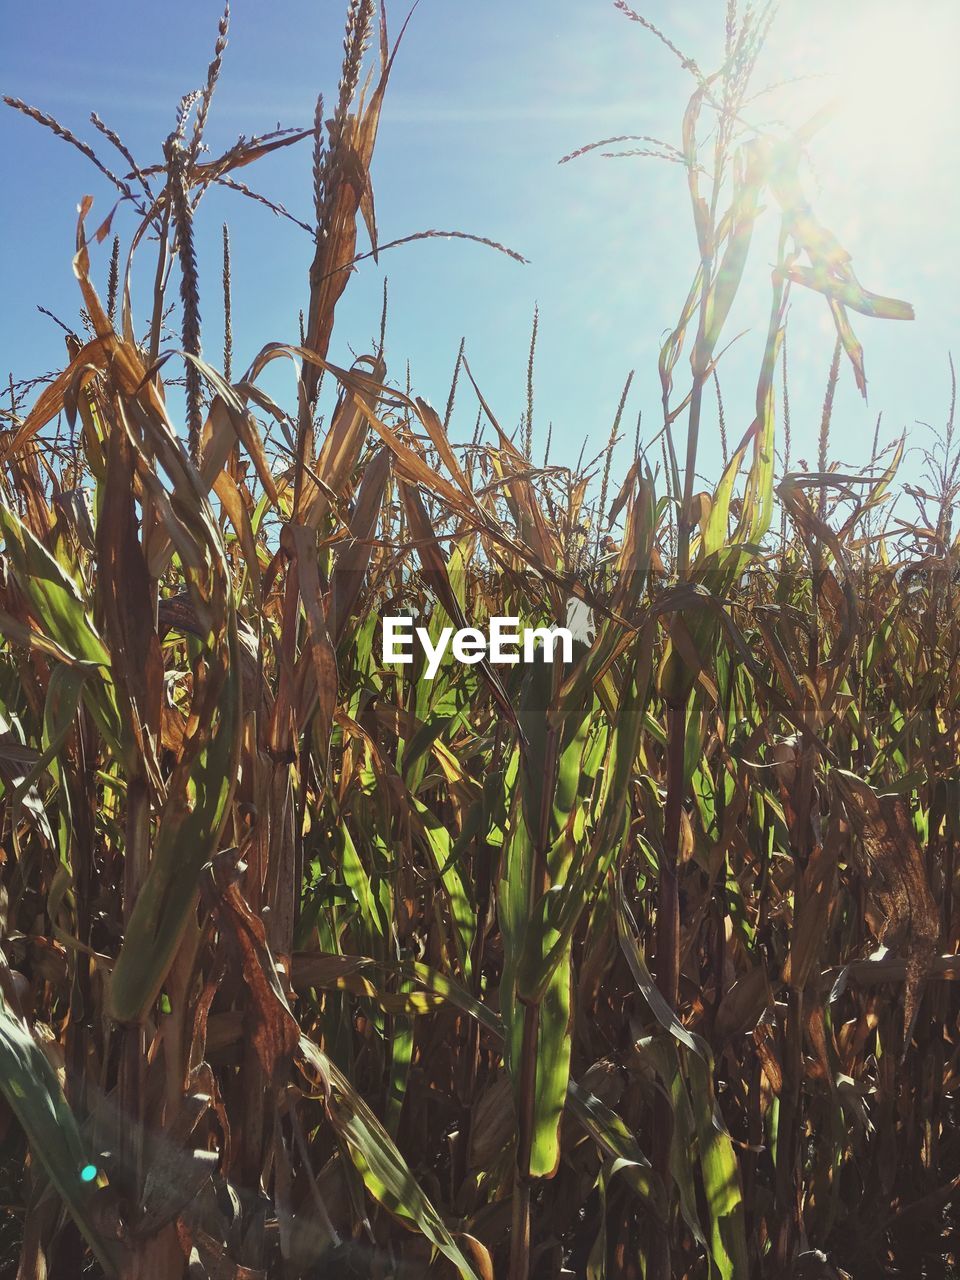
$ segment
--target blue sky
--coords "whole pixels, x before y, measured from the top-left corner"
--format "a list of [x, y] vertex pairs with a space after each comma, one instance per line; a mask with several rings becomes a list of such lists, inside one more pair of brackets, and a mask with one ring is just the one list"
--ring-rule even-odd
[[[428, 228], [467, 230], [507, 243], [531, 260], [525, 267], [474, 244], [435, 240], [396, 249], [360, 266], [341, 302], [331, 358], [343, 363], [369, 347], [378, 327], [383, 274], [389, 277], [388, 367], [401, 380], [408, 359], [416, 391], [442, 406], [461, 333], [477, 380], [504, 425], [515, 426], [525, 403], [526, 354], [534, 302], [540, 309], [535, 421], [537, 451], [554, 422], [553, 461], [574, 462], [586, 435], [592, 453], [605, 443], [624, 377], [636, 368], [625, 427], [643, 409], [645, 438], [660, 427], [656, 353], [685, 296], [696, 260], [684, 172], [660, 161], [588, 158], [560, 167], [557, 159], [583, 143], [612, 134], [653, 133], [675, 142], [691, 82], [668, 52], [604, 0], [423, 0], [409, 27], [389, 90], [373, 171], [381, 240]], [[884, 411], [884, 440], [920, 420], [943, 424], [949, 396], [947, 357], [958, 327], [960, 188], [956, 175], [960, 91], [949, 63], [960, 36], [960, 16], [948, 2], [924, 0], [923, 15], [890, 0], [787, 0], [757, 83], [825, 71], [757, 107], [757, 115], [806, 111], [852, 79], [862, 100], [815, 149], [814, 205], [851, 253], [865, 287], [912, 300], [919, 316], [913, 325], [856, 320], [866, 353], [871, 402], [863, 406], [845, 370], [833, 426], [832, 455], [854, 464], [868, 457], [877, 412]], [[0, 2], [0, 88], [52, 113], [86, 139], [94, 140], [90, 109], [117, 129], [143, 164], [157, 158], [179, 95], [203, 82], [219, 15], [217, 2], [169, 0], [162, 12], [114, 0], [22, 6]], [[104, 214], [113, 196], [83, 158], [22, 116], [0, 111], [0, 150], [7, 188], [0, 212], [0, 271], [6, 304], [0, 312], [0, 376], [26, 377], [63, 363], [62, 337], [36, 303], [72, 321], [80, 298], [70, 269], [77, 201], [89, 191]], [[206, 136], [213, 151], [244, 134], [310, 122], [316, 90], [335, 95], [343, 17], [341, 0], [235, 0], [227, 59]], [[238, 195], [215, 192], [204, 199], [199, 217], [204, 348], [215, 356], [221, 346], [220, 221], [230, 222], [234, 260], [235, 366], [239, 370], [267, 341], [295, 340], [312, 246], [305, 234]], [[822, 298], [795, 292], [790, 331], [794, 457], [812, 458], [833, 337]], [[766, 325], [774, 217], [754, 243], [744, 295], [729, 330], [749, 330], [721, 370], [730, 439], [738, 438], [752, 418], [755, 371]], [[708, 68], [720, 60], [723, 24], [722, 0], [651, 0], [644, 10]], [[273, 156], [242, 176], [309, 221], [311, 157], [305, 145]], [[700, 467], [715, 477], [720, 451], [710, 409]], [[134, 301], [144, 316], [153, 264], [143, 255], [134, 279]], [[460, 439], [471, 433], [476, 405], [463, 387], [455, 421]], [[115, 224], [125, 242], [134, 226], [124, 212]], [[403, 15], [395, 2], [388, 13], [395, 34]], [[929, 443], [923, 430], [914, 430], [911, 445]], [[96, 269], [105, 280], [108, 244]]]

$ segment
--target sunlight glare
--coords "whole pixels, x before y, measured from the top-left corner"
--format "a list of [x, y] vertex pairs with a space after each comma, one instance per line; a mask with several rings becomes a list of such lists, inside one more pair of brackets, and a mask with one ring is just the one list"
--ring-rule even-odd
[[[958, 103], [957, 48], [960, 37], [960, 12], [952, 5], [929, 4], [915, 7], [899, 3], [855, 7], [855, 11], [835, 13], [826, 43], [829, 74], [797, 84], [791, 113], [799, 124], [832, 101], [835, 113], [816, 140], [816, 150], [828, 153], [823, 158], [857, 169], [885, 164], [913, 168], [932, 165], [945, 158], [944, 138], [954, 129]], [[802, 51], [807, 68], [826, 62], [820, 29], [816, 49]]]
[[950, 98], [956, 82], [956, 48], [954, 40], [914, 13], [912, 17], [904, 5], [896, 18], [873, 26], [860, 35], [851, 51], [847, 82], [842, 88], [838, 126], [852, 135], [858, 146], [873, 147], [899, 159], [905, 151], [924, 150], [935, 130], [938, 118]]

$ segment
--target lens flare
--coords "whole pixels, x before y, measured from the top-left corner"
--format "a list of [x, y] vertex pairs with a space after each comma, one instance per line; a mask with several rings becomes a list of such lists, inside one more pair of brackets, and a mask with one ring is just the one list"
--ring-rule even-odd
[[842, 78], [838, 126], [856, 146], [878, 148], [899, 159], [910, 150], [926, 151], [939, 118], [956, 94], [952, 44], [960, 31], [955, 15], [951, 15], [947, 30], [902, 6], [896, 15], [891, 14], [854, 32], [848, 43], [849, 52], [848, 67]]
[[930, 166], [943, 158], [943, 137], [960, 104], [954, 52], [960, 37], [960, 9], [933, 0], [922, 8], [886, 3], [854, 6], [831, 17], [828, 41], [810, 45], [809, 31], [801, 35], [790, 52], [798, 71], [827, 68], [829, 73], [796, 83], [787, 94], [793, 117], [812, 116], [829, 101], [833, 104], [832, 118], [817, 141], [817, 152], [827, 152], [823, 159], [840, 161], [849, 172], [879, 164], [905, 169]]

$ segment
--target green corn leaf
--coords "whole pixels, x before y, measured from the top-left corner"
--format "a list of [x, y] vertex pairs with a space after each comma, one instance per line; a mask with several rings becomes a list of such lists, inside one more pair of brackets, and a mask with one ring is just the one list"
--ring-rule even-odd
[[110, 656], [95, 629], [77, 585], [56, 560], [9, 508], [0, 503], [0, 529], [4, 533], [5, 550], [17, 580], [45, 632], [57, 647], [73, 657], [94, 665], [102, 671], [102, 679], [87, 688], [85, 701], [113, 754], [120, 756], [120, 724], [112, 683], [109, 678]]
[[696, 1169], [692, 1156], [696, 1150], [697, 1135], [687, 1085], [680, 1067], [680, 1047], [667, 1037], [657, 1035], [644, 1041], [638, 1046], [642, 1056], [651, 1060], [670, 1098], [672, 1114], [672, 1123], [669, 1162], [670, 1173], [676, 1188], [681, 1214], [694, 1239], [706, 1250], [707, 1240], [700, 1220], [694, 1174]]
[[[390, 1030], [390, 1063], [387, 1093], [385, 1125], [392, 1138], [396, 1139], [413, 1056], [414, 1042], [414, 1031], [413, 1020], [398, 1013], [393, 1018]], [[416, 984], [412, 979], [405, 979], [400, 986], [400, 993], [416, 993]]]
[[39, 1161], [108, 1276], [118, 1275], [119, 1251], [115, 1243], [103, 1237], [95, 1222], [93, 1208], [96, 1184], [81, 1179], [81, 1171], [94, 1167], [95, 1158], [85, 1145], [74, 1115], [65, 1098], [54, 1070], [25, 1025], [9, 1008], [0, 989], [0, 1088], [27, 1136], [33, 1156]]
[[226, 640], [227, 653], [219, 659], [226, 663], [216, 727], [207, 729], [208, 739], [191, 758], [181, 760], [171, 785], [159, 825], [148, 873], [135, 903], [110, 982], [109, 995], [111, 1014], [119, 1022], [138, 1022], [159, 993], [196, 900], [201, 869], [217, 850], [236, 783], [242, 713], [236, 625], [231, 609]]
[[440, 878], [454, 923], [458, 959], [465, 975], [469, 977], [470, 969], [470, 954], [476, 927], [476, 914], [453, 856], [453, 844], [449, 832], [429, 810], [419, 801], [410, 796], [411, 807], [421, 820], [423, 832], [430, 852]]
[[[333, 833], [344, 880], [356, 899], [361, 916], [362, 930], [368, 937], [371, 943], [386, 936], [387, 925], [381, 908], [372, 890], [370, 878], [360, 858], [349, 830], [341, 817]], [[379, 950], [379, 945], [370, 947], [370, 951]]]
[[340, 1070], [312, 1041], [302, 1036], [299, 1043], [301, 1057], [323, 1080], [332, 1093], [328, 1102], [328, 1113], [369, 1193], [393, 1215], [410, 1228], [418, 1230], [456, 1267], [462, 1280], [478, 1280], [476, 1273], [432, 1204], [420, 1187], [387, 1131]]
[[744, 1209], [738, 1161], [730, 1137], [717, 1122], [710, 1067], [699, 1054], [687, 1054], [685, 1058], [685, 1067], [689, 1083], [689, 1092], [697, 1131], [702, 1180], [711, 1223], [710, 1254], [717, 1274], [724, 1280], [745, 1280], [749, 1273], [745, 1231]]
[[551, 1177], [556, 1173], [560, 1160], [560, 1126], [569, 1082], [572, 1039], [570, 1033], [571, 1011], [571, 956], [569, 946], [554, 970], [540, 1003], [537, 1050], [535, 1122], [529, 1174], [533, 1177]]
[[571, 1114], [608, 1157], [616, 1163], [618, 1169], [624, 1170], [632, 1186], [645, 1201], [658, 1220], [665, 1223], [668, 1210], [666, 1192], [661, 1179], [654, 1171], [633, 1135], [620, 1116], [579, 1085], [571, 1078], [568, 1085], [567, 1105]]

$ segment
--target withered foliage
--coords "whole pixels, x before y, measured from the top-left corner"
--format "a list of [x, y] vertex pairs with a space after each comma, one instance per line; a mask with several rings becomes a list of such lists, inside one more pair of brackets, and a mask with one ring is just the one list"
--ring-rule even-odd
[[[230, 25], [225, 11], [204, 88], [182, 101], [160, 165], [139, 166], [111, 128], [93, 123], [124, 160], [119, 173], [53, 118], [12, 99], [10, 104], [88, 155], [138, 221], [123, 254], [83, 200], [73, 263], [88, 335], [68, 334], [66, 367], [38, 384], [14, 384], [0, 448], [0, 927], [0, 1119], [10, 1272], [25, 1280], [102, 1274], [140, 1280], [437, 1276], [710, 1278], [953, 1274], [959, 1168], [956, 850], [960, 817], [960, 549], [950, 518], [957, 491], [952, 419], [914, 521], [894, 520], [890, 501], [903, 442], [856, 475], [828, 463], [833, 391], [845, 355], [862, 387], [865, 363], [848, 311], [905, 320], [909, 306], [867, 292], [803, 195], [799, 168], [805, 136], [743, 131], [747, 87], [772, 7], [727, 4], [725, 63], [708, 77], [651, 23], [617, 0], [625, 15], [667, 43], [695, 82], [680, 145], [618, 137], [686, 169], [698, 247], [693, 285], [660, 356], [662, 475], [639, 452], [619, 486], [611, 468], [630, 378], [612, 424], [597, 424], [597, 459], [576, 471], [533, 462], [535, 314], [521, 449], [495, 419], [460, 346], [444, 419], [388, 367], [383, 339], [348, 368], [333, 362], [335, 308], [357, 260], [359, 221], [379, 253], [370, 169], [394, 48], [373, 0], [351, 0], [333, 114], [308, 128], [243, 139], [213, 160], [202, 145]], [[216, 183], [289, 216], [234, 175], [274, 150], [311, 139], [315, 244], [299, 341], [270, 340], [237, 378], [234, 335], [255, 325], [232, 308], [230, 238], [216, 267], [197, 252], [202, 196]], [[534, 626], [564, 623], [571, 598], [592, 611], [595, 635], [565, 664], [385, 668], [378, 629], [382, 615], [410, 613], [432, 628], [513, 615]], [[719, 400], [719, 367], [755, 224], [767, 205], [782, 227], [754, 408], [713, 492], [695, 491], [708, 382], [731, 429], [736, 397]], [[778, 370], [791, 287], [820, 292], [838, 330], [817, 470], [775, 475]], [[227, 321], [220, 369], [203, 353], [199, 290], [223, 283]], [[134, 263], [156, 251], [149, 325], [139, 338], [131, 300]], [[277, 360], [291, 371], [291, 409], [262, 385]]]

